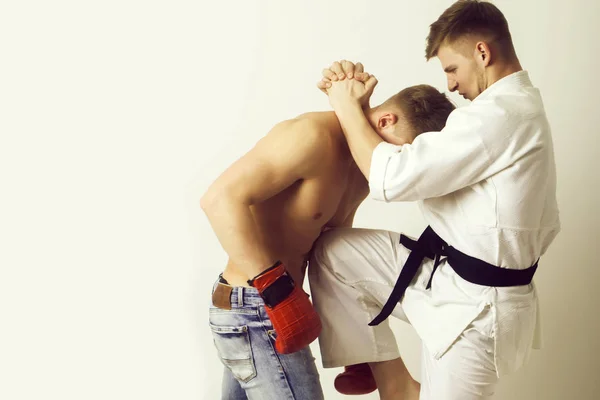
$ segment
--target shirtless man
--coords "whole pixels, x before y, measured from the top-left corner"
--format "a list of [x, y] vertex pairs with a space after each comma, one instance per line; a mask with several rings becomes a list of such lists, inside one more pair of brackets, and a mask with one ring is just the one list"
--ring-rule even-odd
[[[201, 205], [230, 260], [214, 287], [210, 312], [210, 325], [219, 355], [225, 367], [222, 394], [222, 399], [305, 399], [316, 400], [324, 398], [314, 360], [308, 345], [320, 334], [321, 322], [302, 288], [309, 251], [322, 231], [337, 227], [351, 227], [356, 210], [369, 192], [367, 181], [354, 161], [334, 112], [313, 112], [279, 123], [246, 154], [225, 171], [211, 186], [202, 198]], [[364, 108], [372, 126], [385, 141], [397, 144], [410, 143], [421, 132], [441, 130], [454, 107], [444, 95], [430, 86], [420, 85], [405, 89], [375, 108]]]

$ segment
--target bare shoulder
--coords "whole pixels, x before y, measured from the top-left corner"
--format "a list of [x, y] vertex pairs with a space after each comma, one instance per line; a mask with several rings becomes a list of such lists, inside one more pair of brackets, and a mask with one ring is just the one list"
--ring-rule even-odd
[[294, 120], [303, 124], [307, 127], [311, 127], [322, 132], [326, 132], [333, 136], [343, 135], [339, 121], [336, 116], [334, 112], [330, 111], [325, 112], [310, 112], [302, 114], [295, 118]]
[[[290, 150], [294, 149], [294, 156], [305, 161], [311, 161], [323, 157], [327, 157], [340, 146], [340, 143], [343, 139], [343, 134], [340, 129], [336, 130], [331, 121], [331, 116], [326, 113], [306, 113], [295, 118], [283, 121], [274, 126], [271, 130], [262, 140], [264, 149], [270, 151], [277, 151], [283, 148]], [[332, 113], [337, 125], [337, 117]]]
[[313, 178], [319, 174], [327, 160], [335, 159], [335, 152], [331, 150], [333, 144], [330, 136], [318, 119], [302, 117], [284, 121], [277, 124], [251, 149], [226, 170], [211, 186], [213, 195], [208, 198], [217, 198], [220, 193], [226, 192], [248, 204], [255, 204], [270, 198], [288, 187], [298, 180]]

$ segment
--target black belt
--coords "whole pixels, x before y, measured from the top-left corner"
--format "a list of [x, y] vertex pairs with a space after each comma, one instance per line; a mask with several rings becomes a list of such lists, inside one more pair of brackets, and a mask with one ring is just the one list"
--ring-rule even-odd
[[486, 286], [499, 287], [519, 286], [530, 284], [538, 265], [538, 261], [532, 266], [523, 270], [501, 268], [476, 258], [469, 256], [450, 246], [428, 226], [417, 241], [401, 235], [400, 243], [411, 251], [401, 271], [393, 290], [379, 315], [374, 318], [368, 325], [373, 326], [377, 325], [384, 321], [393, 311], [396, 305], [400, 301], [425, 258], [435, 260], [433, 269], [426, 289], [431, 287], [433, 276], [441, 262], [441, 257], [445, 256], [449, 264], [460, 277], [472, 283]]

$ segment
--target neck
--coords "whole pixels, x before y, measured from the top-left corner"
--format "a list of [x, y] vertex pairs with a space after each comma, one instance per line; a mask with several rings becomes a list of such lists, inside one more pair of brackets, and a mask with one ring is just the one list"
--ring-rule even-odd
[[514, 62], [498, 65], [496, 65], [495, 68], [490, 68], [487, 78], [487, 82], [486, 89], [493, 84], [503, 78], [512, 74], [516, 72], [522, 71], [523, 69], [518, 60], [512, 61]]
[[372, 108], [370, 107], [363, 109], [366, 118], [373, 127], [374, 125], [374, 121], [376, 121], [376, 115], [378, 108], [378, 106]]

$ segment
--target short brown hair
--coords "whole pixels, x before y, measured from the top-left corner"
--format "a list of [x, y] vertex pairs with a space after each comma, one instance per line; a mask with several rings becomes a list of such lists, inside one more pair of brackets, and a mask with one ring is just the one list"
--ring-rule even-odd
[[430, 25], [430, 31], [427, 38], [426, 55], [427, 60], [437, 56], [440, 46], [453, 43], [459, 39], [471, 35], [483, 35], [489, 40], [497, 43], [501, 52], [506, 56], [511, 57], [515, 55], [514, 47], [506, 18], [496, 6], [486, 1], [472, 0], [459, 0], [443, 12], [436, 22]]
[[425, 132], [440, 131], [444, 128], [448, 117], [455, 107], [446, 95], [429, 85], [422, 84], [413, 86], [404, 89], [384, 102], [381, 106], [383, 108], [397, 106], [400, 110], [414, 132], [415, 136]]

